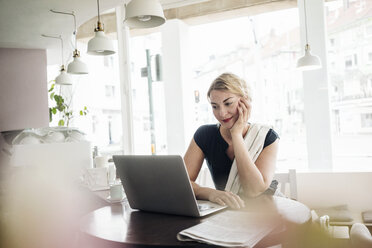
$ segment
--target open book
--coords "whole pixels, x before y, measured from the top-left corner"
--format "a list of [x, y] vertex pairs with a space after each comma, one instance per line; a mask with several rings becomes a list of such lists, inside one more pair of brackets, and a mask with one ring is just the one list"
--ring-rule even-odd
[[265, 216], [259, 213], [227, 210], [221, 213], [216, 214], [200, 224], [193, 226], [178, 233], [177, 238], [181, 241], [194, 241], [227, 247], [252, 247], [258, 243], [263, 238], [271, 232], [276, 226], [274, 223], [268, 221], [267, 215]]

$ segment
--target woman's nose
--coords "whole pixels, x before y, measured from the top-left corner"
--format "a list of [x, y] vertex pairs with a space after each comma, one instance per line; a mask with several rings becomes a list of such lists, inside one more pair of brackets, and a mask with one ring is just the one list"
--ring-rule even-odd
[[222, 117], [224, 117], [226, 115], [227, 111], [224, 107], [221, 107], [219, 111], [219, 115]]

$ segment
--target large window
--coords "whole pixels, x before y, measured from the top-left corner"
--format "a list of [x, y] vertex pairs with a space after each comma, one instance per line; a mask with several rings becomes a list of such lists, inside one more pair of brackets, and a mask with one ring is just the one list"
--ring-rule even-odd
[[300, 55], [298, 9], [288, 9], [252, 16], [194, 26], [190, 27], [190, 41], [192, 58], [194, 86], [199, 95], [199, 101], [195, 101], [195, 120], [199, 125], [209, 123], [216, 123], [206, 96], [209, 85], [215, 77], [224, 72], [232, 72], [244, 78], [253, 90], [253, 107], [251, 121], [272, 125], [274, 129], [280, 135], [280, 151], [277, 165], [278, 169], [295, 168], [299, 170], [307, 168], [306, 140], [302, 83], [299, 72], [294, 71], [296, 58]]
[[[98, 146], [98, 151], [102, 154], [122, 153], [122, 131], [121, 116], [120, 93], [120, 86], [118, 66], [118, 54], [107, 56], [92, 56], [86, 54], [86, 44], [78, 43], [78, 48], [81, 53], [81, 58], [87, 65], [89, 69], [89, 74], [85, 75], [71, 75], [73, 84], [69, 86], [56, 86], [57, 93], [61, 93], [68, 102], [74, 114], [74, 117], [69, 125], [71, 127], [77, 128], [82, 131], [87, 135], [87, 139], [91, 141], [93, 146]], [[53, 80], [58, 74], [58, 67], [54, 66], [48, 66], [48, 79]], [[80, 116], [79, 113], [86, 106], [89, 113], [85, 116]], [[58, 118], [57, 116], [49, 126], [58, 126]], [[66, 65], [72, 60], [71, 56], [65, 61]], [[112, 41], [116, 45], [117, 41]]]
[[166, 131], [166, 123], [164, 99], [164, 88], [160, 72], [161, 54], [161, 33], [154, 33], [149, 35], [134, 37], [131, 40], [131, 81], [133, 92], [132, 96], [134, 139], [134, 154], [167, 154]]
[[371, 51], [372, 38], [371, 34], [372, 20], [372, 0], [365, 0], [345, 1], [339, 0], [330, 2], [326, 4], [328, 39], [333, 44], [328, 50], [329, 62], [332, 64], [329, 67], [329, 79], [332, 86], [331, 95], [331, 107], [334, 135], [334, 168], [337, 170], [372, 170], [372, 151], [370, 144], [372, 137], [371, 119], [372, 113], [372, 86], [370, 82], [372, 76]]

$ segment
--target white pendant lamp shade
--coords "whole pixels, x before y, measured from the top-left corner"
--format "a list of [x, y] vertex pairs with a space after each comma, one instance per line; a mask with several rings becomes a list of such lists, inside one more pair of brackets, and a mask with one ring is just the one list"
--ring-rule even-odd
[[319, 69], [322, 67], [321, 62], [319, 57], [310, 53], [310, 47], [308, 43], [308, 35], [307, 24], [306, 5], [306, 0], [303, 0], [304, 4], [304, 17], [305, 37], [306, 43], [305, 48], [305, 52], [304, 56], [298, 59], [296, 69], [304, 71], [307, 70], [314, 70]]
[[88, 43], [88, 49], [87, 53], [91, 55], [110, 55], [115, 53], [113, 45], [111, 40], [105, 36], [104, 31], [98, 30], [99, 31], [95, 31], [95, 37], [91, 39]]
[[74, 52], [73, 61], [68, 65], [67, 72], [71, 74], [88, 74], [88, 69], [87, 65], [83, 62], [82, 62], [80, 58], [79, 53], [76, 49]]
[[159, 26], [165, 23], [165, 19], [162, 7], [160, 3], [156, 0], [132, 0], [127, 4], [126, 9], [125, 18], [125, 22], [129, 27], [134, 28], [149, 28]]
[[322, 67], [321, 62], [319, 57], [310, 53], [310, 48], [308, 44], [305, 47], [305, 55], [302, 57], [298, 59], [296, 68], [299, 70], [305, 71], [306, 70], [314, 70], [319, 69]]
[[60, 75], [56, 77], [55, 82], [57, 83], [55, 84], [64, 85], [70, 85], [72, 84], [72, 80], [69, 74], [67, 74], [65, 70], [63, 64], [60, 71]]

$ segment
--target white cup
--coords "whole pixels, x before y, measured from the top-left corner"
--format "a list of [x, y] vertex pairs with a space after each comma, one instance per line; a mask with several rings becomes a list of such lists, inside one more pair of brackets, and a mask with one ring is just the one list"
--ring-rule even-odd
[[325, 216], [321, 216], [319, 219], [321, 228], [325, 230], [327, 230], [329, 227], [329, 219], [330, 219], [328, 215], [323, 215]]
[[108, 165], [108, 157], [106, 156], [98, 156], [94, 158], [95, 167], [97, 168], [101, 168], [109, 166]]
[[122, 200], [123, 198], [124, 193], [123, 192], [123, 188], [121, 184], [112, 184], [114, 185], [110, 185], [110, 194], [109, 198], [111, 201]]
[[108, 168], [108, 180], [109, 184], [111, 184], [115, 183], [116, 175], [116, 169], [114, 163], [109, 163]]

